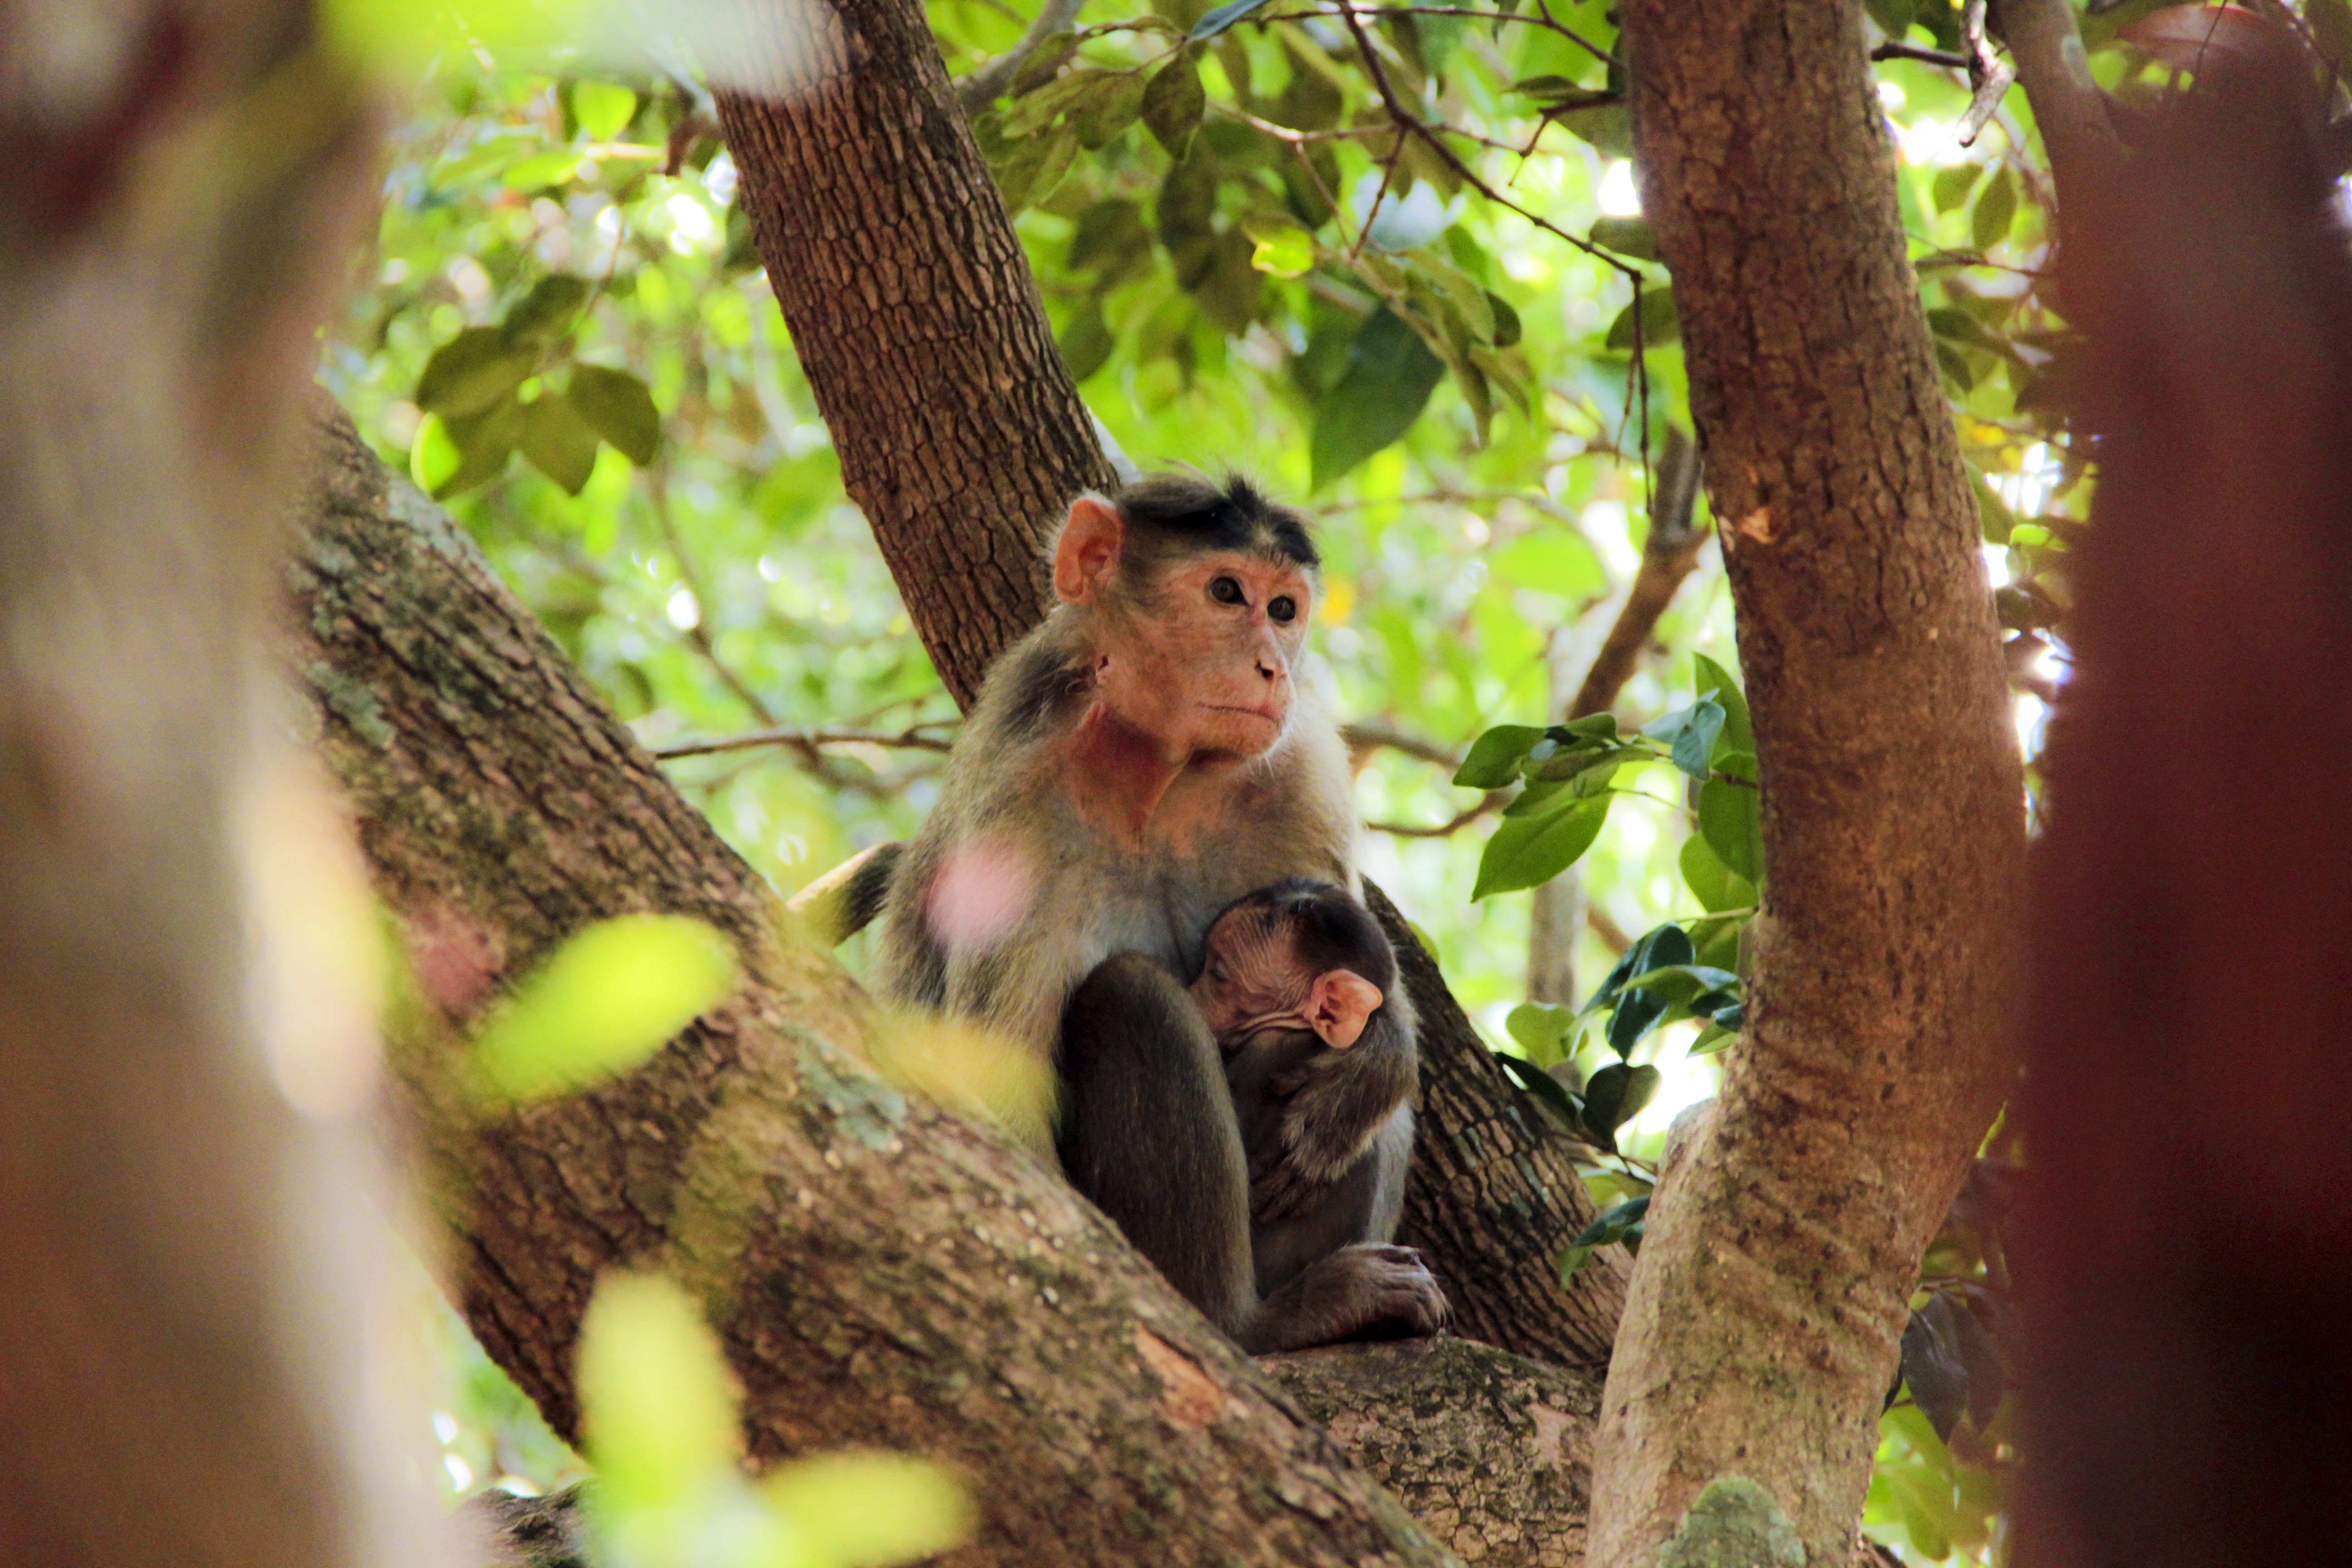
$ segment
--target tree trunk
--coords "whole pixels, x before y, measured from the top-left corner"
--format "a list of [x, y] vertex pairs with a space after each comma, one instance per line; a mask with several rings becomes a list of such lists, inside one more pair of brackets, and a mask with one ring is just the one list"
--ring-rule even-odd
[[[348, 82], [306, 48], [307, 4], [46, 5], [17, 0], [0, 11], [0, 1562], [37, 1568], [110, 1568], [125, 1563], [295, 1568], [425, 1561], [384, 1527], [387, 1457], [353, 1439], [368, 1355], [363, 1241], [341, 1234], [371, 1211], [354, 1176], [352, 1078], [319, 1077], [259, 964], [313, 959], [283, 900], [334, 901], [333, 815], [260, 725], [256, 653], [266, 624], [273, 513], [317, 330], [367, 213], [373, 138]], [[370, 1017], [328, 966], [304, 977], [364, 1064]], [[272, 855], [310, 853], [305, 805], [327, 861], [293, 887], [268, 873]]]
[[639, 1070], [585, 1093], [476, 1123], [455, 1091], [452, 1031], [414, 1024], [396, 1045], [405, 1121], [431, 1171], [455, 1293], [483, 1343], [568, 1439], [579, 1436], [572, 1360], [582, 1313], [600, 1271], [625, 1262], [663, 1267], [703, 1300], [744, 1391], [747, 1447], [754, 1461], [843, 1445], [878, 1445], [941, 1456], [965, 1469], [984, 1509], [982, 1537], [959, 1562], [1020, 1564], [1451, 1563], [1443, 1550], [1060, 1181], [1003, 1142], [885, 1088], [859, 1065], [872, 1005], [832, 959], [777, 927], [773, 896], [671, 786], [444, 513], [381, 466], [337, 415], [324, 424], [320, 484], [293, 574], [290, 658], [316, 696], [320, 749], [349, 793], [380, 894], [404, 929], [426, 1015], [463, 1026], [499, 987], [588, 921], [644, 909], [697, 915], [735, 938], [751, 973], [742, 989]]
[[[723, 93], [721, 116], [757, 241], [856, 499], [950, 690], [967, 702], [990, 660], [1043, 614], [1039, 545], [1077, 491], [1115, 482], [1064, 365], [1003, 204], [964, 122], [917, 0], [836, 0], [826, 15], [840, 46], [814, 84], [784, 103]], [[1407, 1202], [1407, 1238], [1430, 1255], [1465, 1331], [1522, 1353], [1589, 1366], [1605, 1360], [1624, 1291], [1624, 1267], [1612, 1249], [1560, 1287], [1554, 1259], [1596, 1213], [1567, 1158], [1452, 1002], [1433, 964], [1407, 966], [1423, 1016], [1423, 1122]]]
[[[1744, 1040], [1727, 1058], [1722, 1095], [1657, 1194], [1606, 1393], [1592, 1525], [1594, 1568], [1648, 1567], [1684, 1522], [1687, 1545], [1718, 1526], [1786, 1532], [1822, 1563], [1851, 1542], [1918, 1261], [2013, 1070], [2005, 1023], [2022, 853], [2021, 782], [1971, 499], [1903, 244], [1888, 146], [1867, 73], [1859, 5], [1765, 0], [1631, 0], [1624, 12], [1644, 205], [1673, 276], [1706, 471], [1730, 576], [1761, 771], [1766, 883]], [[1737, 1476], [1761, 1486], [1718, 1486], [1704, 1516], [1684, 1517], [1705, 1489]]]

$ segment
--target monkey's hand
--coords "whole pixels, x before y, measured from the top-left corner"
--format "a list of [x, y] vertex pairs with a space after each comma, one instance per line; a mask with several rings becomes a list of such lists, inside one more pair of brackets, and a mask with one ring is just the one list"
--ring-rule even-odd
[[1392, 1037], [1391, 1023], [1379, 1019], [1354, 1047], [1324, 1051], [1270, 1085], [1271, 1091], [1285, 1099], [1279, 1147], [1253, 1166], [1250, 1199], [1253, 1221], [1266, 1225], [1290, 1216], [1355, 1166], [1384, 1123], [1412, 1093], [1415, 1066], [1411, 1049]]

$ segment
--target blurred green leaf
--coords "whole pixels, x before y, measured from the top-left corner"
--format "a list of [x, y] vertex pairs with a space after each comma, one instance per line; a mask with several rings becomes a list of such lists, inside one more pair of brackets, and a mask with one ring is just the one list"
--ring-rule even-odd
[[760, 1492], [809, 1542], [814, 1559], [833, 1568], [888, 1568], [934, 1556], [970, 1542], [978, 1527], [978, 1512], [963, 1482], [953, 1470], [935, 1461], [896, 1454], [871, 1452], [825, 1456], [787, 1463], [761, 1483]]
[[1108, 363], [1116, 345], [1098, 300], [1090, 300], [1073, 315], [1056, 344], [1074, 381], [1083, 383]]
[[1704, 654], [1694, 654], [1695, 680], [1698, 693], [1715, 697], [1725, 709], [1725, 723], [1716, 750], [1718, 757], [1726, 751], [1753, 753], [1757, 748], [1748, 706], [1741, 688], [1724, 667]]
[[1196, 43], [1216, 37], [1265, 4], [1266, 0], [1227, 0], [1204, 14], [1188, 35], [1188, 40]]
[[1185, 157], [1205, 111], [1206, 97], [1192, 49], [1175, 51], [1151, 76], [1143, 94], [1140, 111], [1147, 128], [1171, 158], [1180, 162]]
[[[509, 343], [539, 351], [557, 341], [572, 327], [579, 312], [590, 296], [590, 285], [583, 279], [562, 274], [551, 274], [540, 279], [527, 295], [506, 312], [499, 328]], [[527, 363], [536, 363], [536, 353]]]
[[1518, 1080], [1530, 1095], [1560, 1118], [1567, 1128], [1573, 1129], [1580, 1124], [1581, 1109], [1576, 1099], [1566, 1087], [1538, 1064], [1507, 1053], [1497, 1053], [1496, 1058], [1512, 1077]]
[[543, 389], [538, 398], [525, 407], [519, 446], [526, 459], [571, 495], [578, 496], [584, 488], [595, 465], [599, 437], [563, 394]]
[[418, 381], [414, 399], [419, 409], [452, 419], [478, 415], [513, 392], [532, 371], [537, 354], [510, 342], [501, 329], [472, 326], [464, 330], [433, 353]]
[[596, 433], [640, 468], [651, 463], [659, 447], [662, 431], [662, 420], [646, 382], [626, 371], [581, 363], [572, 368], [567, 391], [571, 403]]
[[1637, 216], [1603, 216], [1593, 222], [1588, 234], [1591, 243], [1622, 255], [1643, 260], [1658, 260], [1655, 233], [1646, 219]]
[[623, 1510], [675, 1508], [707, 1494], [732, 1474], [737, 1444], [735, 1399], [716, 1336], [687, 1293], [663, 1275], [614, 1271], [603, 1278], [582, 1321], [578, 1384], [588, 1447], [612, 1504]]
[[488, 1083], [509, 1100], [528, 1101], [583, 1088], [638, 1065], [734, 990], [738, 972], [733, 945], [714, 928], [684, 916], [644, 914], [620, 917], [590, 926], [566, 942], [485, 1020], [475, 1039], [477, 1059]]
[[460, 454], [460, 464], [431, 493], [443, 500], [479, 486], [502, 473], [523, 435], [524, 411], [519, 400], [510, 391], [488, 407], [471, 416], [447, 417], [442, 425], [446, 436]]
[[1972, 216], [1972, 238], [1978, 249], [1988, 252], [2006, 240], [2012, 226], [2017, 207], [2016, 187], [2012, 174], [2004, 167], [1998, 171], [1977, 198]]
[[1311, 449], [1313, 488], [1321, 489], [1404, 435], [1417, 417], [1444, 371], [1444, 364], [1396, 313], [1383, 307], [1368, 317], [1350, 345], [1347, 370], [1317, 409]]
[[583, 133], [594, 142], [610, 142], [627, 127], [636, 111], [637, 95], [632, 89], [616, 83], [583, 79], [573, 83], [572, 93], [572, 110]]
[[1983, 165], [1965, 162], [1948, 165], [1937, 171], [1931, 184], [1931, 197], [1934, 207], [1940, 214], [1957, 210], [1965, 204], [1983, 173]]
[[[1673, 294], [1669, 288], [1653, 286], [1645, 289], [1639, 304], [1643, 348], [1647, 351], [1676, 342], [1679, 335], [1679, 323]], [[1629, 301], [1612, 323], [1605, 337], [1606, 346], [1613, 351], [1631, 352], [1634, 346], [1635, 306]]]

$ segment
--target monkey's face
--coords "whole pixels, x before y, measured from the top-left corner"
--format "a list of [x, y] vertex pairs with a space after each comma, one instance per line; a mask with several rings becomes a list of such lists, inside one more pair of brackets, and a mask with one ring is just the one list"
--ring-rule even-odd
[[1215, 1037], [1226, 1045], [1267, 1029], [1311, 1029], [1332, 1049], [1352, 1047], [1384, 998], [1379, 987], [1349, 969], [1318, 971], [1298, 953], [1296, 932], [1279, 915], [1261, 906], [1245, 905], [1228, 911], [1213, 925], [1205, 940], [1207, 957], [1202, 974], [1189, 989]]
[[1097, 653], [1097, 683], [1101, 699], [1126, 722], [1155, 737], [1169, 755], [1221, 754], [1246, 758], [1263, 755], [1282, 737], [1288, 723], [1313, 593], [1312, 580], [1300, 567], [1244, 552], [1213, 551], [1175, 558], [1105, 622], [1106, 634]]

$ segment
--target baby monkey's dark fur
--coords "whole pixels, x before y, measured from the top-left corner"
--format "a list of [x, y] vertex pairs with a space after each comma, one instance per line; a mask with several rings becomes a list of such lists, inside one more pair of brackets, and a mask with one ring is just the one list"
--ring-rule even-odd
[[[1111, 1209], [1111, 1217], [1187, 1298], [1255, 1354], [1350, 1338], [1436, 1332], [1449, 1310], [1412, 1249], [1392, 1246], [1412, 1136], [1413, 1037], [1387, 1005], [1398, 994], [1394, 954], [1371, 916], [1339, 887], [1294, 878], [1235, 901], [1211, 925], [1202, 974], [1188, 991], [1151, 960], [1125, 954], [1101, 964], [1079, 988], [1064, 1020], [1061, 1059], [1067, 1097], [1060, 1154], [1075, 1184]], [[1170, 1141], [1146, 1133], [1160, 1119], [1215, 1101], [1221, 1086], [1234, 1110], [1204, 1137]], [[1190, 1151], [1198, 1169], [1130, 1168], [1173, 1144]], [[1328, 1167], [1306, 1151], [1345, 1149], [1347, 1154]]]

